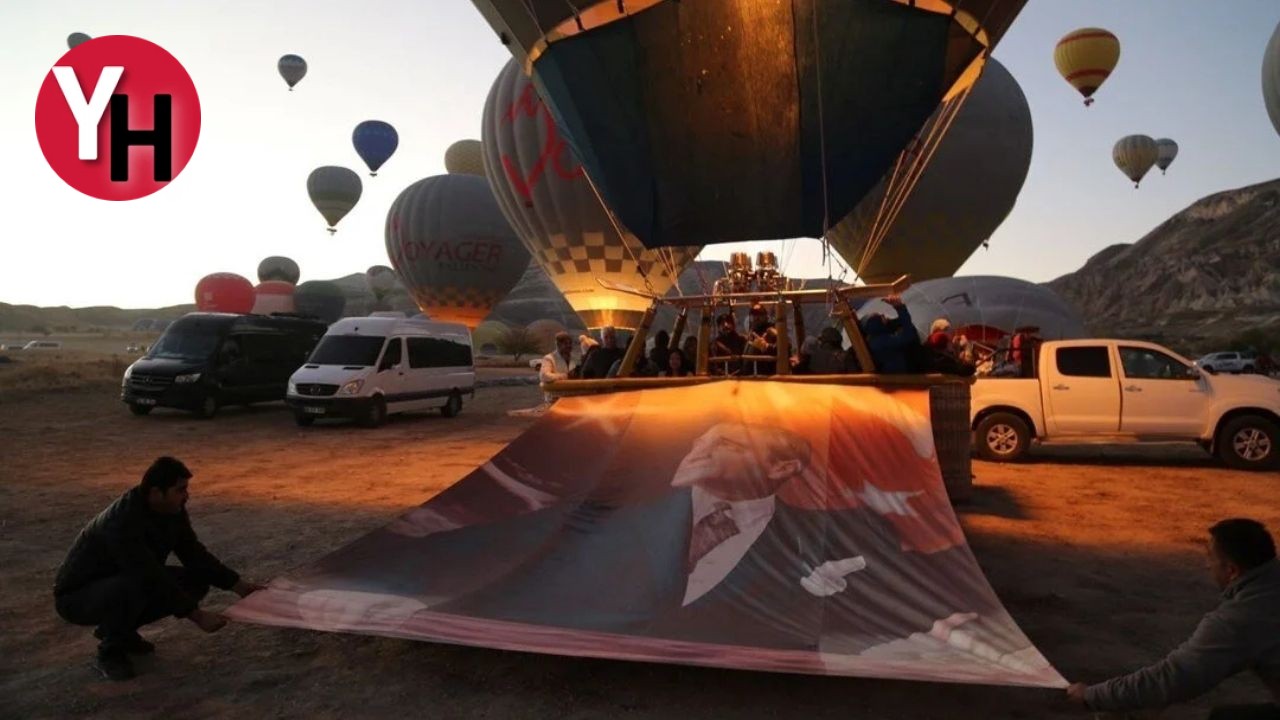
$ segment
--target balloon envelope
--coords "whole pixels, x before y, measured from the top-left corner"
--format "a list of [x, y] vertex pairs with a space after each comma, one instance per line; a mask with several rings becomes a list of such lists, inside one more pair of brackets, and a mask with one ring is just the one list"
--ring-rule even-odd
[[203, 312], [218, 312], [244, 314], [251, 312], [256, 299], [253, 285], [248, 279], [233, 273], [215, 273], [206, 276], [197, 283], [195, 290], [195, 299], [197, 310]]
[[1179, 149], [1178, 145], [1174, 140], [1166, 138], [1156, 140], [1158, 156], [1157, 154], [1156, 166], [1162, 170], [1162, 174], [1166, 171], [1177, 157]]
[[293, 296], [297, 314], [314, 317], [330, 324], [342, 318], [346, 301], [345, 296], [338, 284], [328, 281], [309, 281], [298, 285]]
[[281, 256], [270, 256], [261, 261], [257, 270], [257, 275], [260, 282], [273, 281], [283, 281], [290, 284], [296, 284], [300, 277], [300, 271], [296, 262], [290, 258]]
[[79, 45], [91, 39], [91, 36], [81, 32], [72, 32], [67, 39], [67, 44], [69, 49], [74, 49]]
[[891, 179], [887, 177], [827, 235], [832, 245], [865, 282], [886, 282], [908, 273], [916, 281], [952, 275], [991, 236], [1012, 210], [1029, 170], [1033, 144], [1032, 118], [1027, 100], [1016, 80], [1001, 63], [990, 60], [899, 212], [878, 243], [867, 249], [873, 234], [882, 236], [876, 218], [881, 217]]
[[670, 290], [679, 274], [700, 251], [700, 246], [650, 249], [614, 224], [567, 145], [563, 135], [532, 84], [514, 60], [509, 62], [494, 82], [485, 105], [482, 132], [486, 175], [503, 212], [536, 262], [544, 270], [588, 328], [612, 326], [635, 329], [651, 302], [644, 298], [604, 288], [595, 281], [597, 277], [664, 295]]
[[520, 279], [529, 263], [529, 256], [502, 214], [485, 179], [470, 175], [443, 175], [420, 180], [404, 190], [389, 209], [385, 229], [386, 248], [393, 267], [421, 310], [434, 320], [464, 323], [475, 329]]
[[941, 100], [974, 80], [982, 59], [1023, 6], [1023, 0], [954, 0], [950, 3], [897, 0], [820, 0], [762, 3], [751, 0], [662, 1], [639, 8], [602, 2], [581, 13], [576, 4], [546, 0], [473, 0], [519, 61], [530, 58], [539, 90], [603, 198], [625, 226], [649, 247], [821, 235], [875, 185]]
[[377, 171], [394, 153], [398, 146], [398, 134], [394, 127], [385, 122], [376, 120], [369, 120], [359, 123], [353, 131], [352, 142], [358, 154], [371, 171], [371, 176], [376, 176]]
[[1280, 134], [1280, 24], [1278, 24], [1265, 50], [1262, 65], [1262, 90], [1265, 106], [1271, 121], [1276, 131]]
[[395, 288], [396, 282], [395, 272], [392, 268], [382, 265], [377, 265], [369, 268], [366, 272], [366, 279], [369, 289], [377, 299], [381, 299]]
[[451, 144], [446, 150], [444, 157], [444, 162], [447, 172], [451, 174], [466, 174], [484, 176], [486, 171], [482, 158], [481, 142], [473, 139], [464, 139]]
[[268, 280], [260, 283], [255, 289], [255, 302], [252, 309], [252, 314], [267, 315], [274, 313], [294, 313], [296, 309], [294, 299], [295, 288], [294, 284], [280, 280]]
[[330, 232], [334, 231], [334, 226], [355, 206], [362, 194], [362, 182], [356, 173], [344, 167], [325, 166], [313, 170], [307, 181], [307, 190], [312, 202], [328, 223]]
[[307, 72], [307, 64], [303, 58], [297, 55], [289, 54], [283, 56], [279, 59], [277, 67], [280, 75], [286, 82], [290, 90], [299, 82], [304, 78]]
[[1055, 45], [1054, 62], [1059, 72], [1085, 99], [1085, 105], [1093, 104], [1092, 96], [1113, 71], [1120, 57], [1120, 43], [1115, 35], [1103, 28], [1083, 28], [1067, 34]]
[[[1089, 337], [1082, 318], [1078, 311], [1049, 287], [1014, 278], [995, 276], [969, 276], [935, 279], [914, 284], [901, 296], [921, 337], [927, 337], [933, 320], [946, 318], [955, 332], [965, 331], [971, 340], [992, 342], [1025, 326], [1038, 326], [1040, 337], [1050, 340]], [[895, 312], [880, 300], [862, 305], [858, 312], [861, 317], [878, 312], [892, 318]]]
[[1138, 186], [1141, 180], [1156, 162], [1159, 156], [1159, 151], [1155, 140], [1145, 135], [1131, 135], [1118, 140], [1113, 149], [1113, 160], [1117, 167]]

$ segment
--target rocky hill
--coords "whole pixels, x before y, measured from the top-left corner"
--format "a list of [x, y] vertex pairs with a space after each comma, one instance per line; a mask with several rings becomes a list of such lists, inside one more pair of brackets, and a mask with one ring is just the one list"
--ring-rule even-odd
[[1203, 198], [1159, 225], [1136, 243], [1110, 246], [1089, 259], [1081, 269], [1050, 282], [1049, 286], [1081, 310], [1091, 331], [1099, 335], [1150, 339], [1189, 352], [1211, 351], [1246, 333], [1280, 340], [1280, 179], [1219, 193]]

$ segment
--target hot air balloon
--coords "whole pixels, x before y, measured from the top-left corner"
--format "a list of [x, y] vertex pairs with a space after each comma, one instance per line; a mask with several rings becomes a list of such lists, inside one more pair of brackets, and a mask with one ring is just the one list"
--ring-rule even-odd
[[1161, 170], [1163, 175], [1176, 158], [1179, 150], [1178, 144], [1174, 140], [1166, 138], [1156, 140], [1158, 154], [1156, 164]]
[[544, 270], [588, 328], [611, 326], [635, 329], [650, 303], [645, 298], [604, 288], [595, 281], [600, 278], [661, 294], [668, 292], [683, 269], [694, 259], [701, 247], [648, 248], [613, 222], [598, 198], [531, 81], [522, 72], [514, 60], [509, 62], [494, 82], [485, 105], [482, 132], [486, 175], [503, 212], [538, 265]]
[[567, 331], [566, 327], [557, 321], [543, 318], [533, 321], [526, 326], [526, 330], [535, 338], [541, 352], [549, 352], [555, 349], [555, 337], [558, 333]]
[[255, 300], [252, 310], [252, 314], [267, 315], [274, 313], [295, 313], [295, 303], [294, 299], [295, 287], [293, 283], [280, 280], [267, 280], [260, 283], [255, 289]]
[[1158, 147], [1155, 140], [1145, 135], [1130, 135], [1119, 140], [1113, 148], [1113, 160], [1118, 168], [1135, 183], [1135, 189], [1139, 186], [1140, 181], [1155, 163], [1159, 155]]
[[307, 72], [307, 63], [303, 58], [297, 55], [288, 54], [281, 57], [278, 62], [278, 72], [288, 85], [289, 91], [293, 91], [294, 86], [304, 78]]
[[[903, 192], [906, 179], [892, 171], [827, 235], [832, 246], [865, 282], [889, 282], [906, 273], [915, 281], [952, 275], [988, 239], [1012, 209], [1028, 173], [1033, 147], [1032, 119], [1029, 105], [1018, 83], [1002, 64], [990, 59], [977, 83], [950, 123], [950, 129], [933, 150], [933, 155], [909, 195]], [[947, 119], [940, 110], [926, 125], [922, 135]], [[930, 151], [921, 144], [920, 152]]]
[[1025, 0], [819, 0], [761, 3], [754, 0], [654, 1], [639, 3], [580, 3], [546, 0], [472, 0], [518, 61], [531, 67], [539, 92], [605, 202], [624, 226], [648, 248], [773, 238], [820, 237], [876, 184], [938, 104], [975, 82], [983, 60], [1023, 6]]
[[480, 355], [497, 355], [497, 347], [501, 340], [511, 328], [507, 325], [499, 321], [483, 321], [472, 333], [473, 345]]
[[371, 176], [376, 176], [378, 170], [394, 153], [398, 146], [398, 134], [394, 127], [385, 122], [376, 120], [367, 120], [358, 124], [353, 132], [352, 141], [356, 151], [369, 168]]
[[1099, 28], [1083, 28], [1067, 34], [1055, 45], [1054, 62], [1059, 72], [1085, 99], [1086, 107], [1094, 102], [1092, 96], [1113, 71], [1120, 57], [1120, 44], [1118, 38], [1109, 31]]
[[477, 140], [465, 139], [451, 144], [446, 150], [444, 157], [444, 162], [447, 172], [451, 174], [466, 174], [484, 176], [486, 171], [482, 157], [481, 142]]
[[375, 299], [375, 303], [380, 310], [386, 310], [391, 308], [385, 306], [384, 300], [394, 289], [397, 283], [395, 272], [392, 268], [382, 265], [377, 265], [369, 268], [366, 272], [366, 281], [369, 289]]
[[331, 234], [337, 232], [335, 226], [355, 205], [362, 195], [362, 182], [355, 172], [343, 167], [331, 166], [323, 166], [312, 171], [307, 180], [307, 190], [311, 200], [329, 225], [328, 230]]
[[244, 314], [251, 311], [255, 302], [254, 286], [248, 279], [233, 273], [215, 273], [206, 276], [197, 283], [195, 290], [195, 299], [197, 310], [203, 312], [218, 312]]
[[91, 39], [91, 36], [81, 32], [72, 32], [67, 39], [67, 44], [69, 49], [74, 49], [81, 44]]
[[261, 261], [257, 270], [257, 275], [260, 282], [273, 281], [281, 281], [291, 284], [297, 284], [301, 272], [296, 262], [288, 257], [276, 256], [270, 256]]
[[317, 318], [324, 322], [331, 324], [342, 318], [346, 302], [345, 296], [338, 284], [328, 281], [307, 281], [298, 286], [294, 293], [294, 303], [298, 314]]
[[394, 202], [388, 213], [385, 229], [386, 248], [393, 267], [421, 310], [434, 320], [459, 322], [475, 329], [520, 279], [529, 263], [529, 256], [502, 214], [485, 179], [470, 175], [445, 175], [423, 179], [406, 188]]
[[1265, 50], [1262, 66], [1262, 91], [1265, 105], [1270, 119], [1276, 131], [1280, 134], [1280, 24], [1278, 24]]

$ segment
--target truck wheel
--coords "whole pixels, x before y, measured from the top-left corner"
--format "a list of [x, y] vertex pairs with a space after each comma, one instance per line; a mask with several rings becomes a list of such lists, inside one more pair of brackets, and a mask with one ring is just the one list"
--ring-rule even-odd
[[146, 416], [152, 411], [153, 407], [144, 405], [130, 404], [129, 407], [131, 413], [137, 416]]
[[453, 391], [450, 395], [445, 405], [441, 407], [441, 412], [444, 417], [451, 418], [457, 416], [460, 412], [462, 408], [462, 400], [459, 393]]
[[979, 423], [976, 433], [975, 445], [981, 458], [997, 462], [1011, 462], [1020, 458], [1026, 451], [1029, 445], [1031, 432], [1025, 421], [1012, 413], [999, 412], [988, 416]]
[[315, 416], [302, 412], [295, 412], [294, 417], [296, 424], [300, 427], [309, 427], [315, 422]]
[[377, 428], [382, 426], [387, 421], [387, 409], [385, 401], [382, 396], [377, 396], [372, 399], [362, 423], [365, 427], [372, 428]]
[[1280, 426], [1266, 417], [1258, 415], [1244, 415], [1231, 419], [1221, 427], [1217, 436], [1216, 445], [1219, 458], [1229, 467], [1246, 470], [1268, 470], [1280, 467], [1280, 452], [1276, 446], [1280, 439]]
[[216, 415], [220, 407], [220, 402], [216, 395], [210, 394], [205, 396], [200, 407], [196, 412], [199, 417], [203, 419], [211, 419]]

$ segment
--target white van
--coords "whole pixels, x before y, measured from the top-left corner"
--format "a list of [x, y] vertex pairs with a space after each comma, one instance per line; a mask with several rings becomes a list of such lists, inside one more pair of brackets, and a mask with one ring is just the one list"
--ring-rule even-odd
[[285, 398], [300, 426], [310, 426], [316, 418], [339, 417], [355, 419], [370, 427], [380, 426], [391, 413], [439, 408], [444, 416], [453, 417], [461, 411], [463, 394], [475, 395], [475, 373], [470, 332], [465, 325], [406, 318], [400, 313], [380, 313], [372, 317], [342, 319], [332, 324], [305, 364], [291, 376]]

